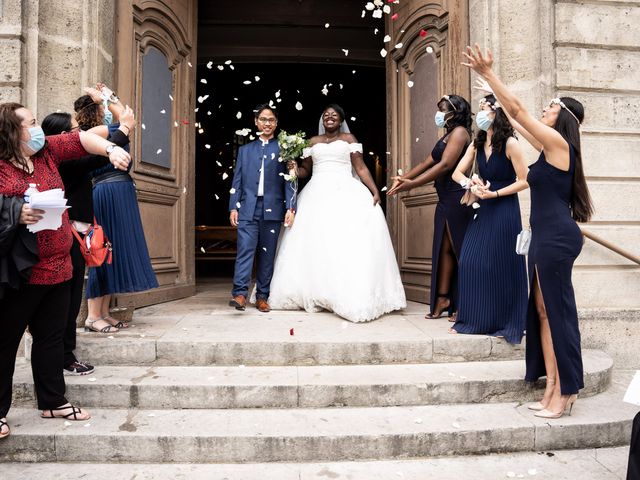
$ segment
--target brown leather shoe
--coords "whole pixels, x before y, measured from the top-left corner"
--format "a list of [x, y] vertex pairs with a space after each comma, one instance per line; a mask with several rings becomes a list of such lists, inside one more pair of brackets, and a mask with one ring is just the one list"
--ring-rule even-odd
[[256, 307], [260, 312], [267, 313], [271, 311], [271, 309], [266, 299], [258, 299], [257, 298]]
[[238, 310], [244, 311], [245, 310], [247, 301], [245, 296], [243, 295], [238, 295], [233, 297], [231, 301], [229, 302], [229, 306], [235, 307]]

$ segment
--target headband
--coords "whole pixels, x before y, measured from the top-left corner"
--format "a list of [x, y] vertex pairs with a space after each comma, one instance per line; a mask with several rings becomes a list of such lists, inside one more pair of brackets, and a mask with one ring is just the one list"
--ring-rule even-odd
[[560, 98], [555, 98], [550, 101], [550, 106], [555, 105], [559, 105], [570, 113], [573, 118], [575, 119], [579, 126], [580, 126], [580, 122], [576, 115], [568, 108]]

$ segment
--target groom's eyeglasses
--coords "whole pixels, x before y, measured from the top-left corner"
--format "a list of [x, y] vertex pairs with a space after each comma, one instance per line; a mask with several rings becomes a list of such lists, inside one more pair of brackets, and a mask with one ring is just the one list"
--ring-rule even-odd
[[259, 116], [258, 121], [265, 124], [275, 124], [277, 120], [275, 120], [277, 119], [272, 117], [270, 118], [264, 117], [260, 117]]

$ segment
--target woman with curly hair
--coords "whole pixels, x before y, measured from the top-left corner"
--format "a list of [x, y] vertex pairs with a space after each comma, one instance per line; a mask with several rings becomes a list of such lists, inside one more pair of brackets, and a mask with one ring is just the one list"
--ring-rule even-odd
[[[485, 334], [501, 337], [514, 344], [520, 344], [525, 329], [527, 300], [527, 284], [525, 258], [515, 252], [516, 238], [522, 227], [517, 193], [527, 188], [527, 165], [521, 148], [509, 120], [493, 95], [489, 94], [480, 101], [480, 110], [476, 118], [476, 123], [480, 131], [451, 177], [464, 188], [470, 189], [477, 198], [478, 206], [466, 234], [459, 262], [459, 295], [458, 312], [454, 326], [450, 329], [450, 333]], [[468, 178], [463, 172], [468, 171], [474, 161], [479, 175]]]
[[457, 95], [444, 95], [437, 104], [438, 110], [435, 115], [435, 122], [438, 127], [445, 129], [445, 135], [440, 138], [427, 158], [404, 175], [392, 177], [393, 183], [387, 195], [394, 195], [399, 192], [406, 191], [433, 181], [438, 195], [438, 201], [435, 212], [430, 297], [430, 311], [425, 318], [440, 318], [447, 311], [450, 318], [456, 310], [458, 261], [467, 227], [472, 215], [471, 207], [461, 205], [460, 201], [465, 191], [462, 187], [451, 179], [451, 174], [462, 158], [471, 140], [471, 131], [472, 117], [471, 108], [467, 100]]

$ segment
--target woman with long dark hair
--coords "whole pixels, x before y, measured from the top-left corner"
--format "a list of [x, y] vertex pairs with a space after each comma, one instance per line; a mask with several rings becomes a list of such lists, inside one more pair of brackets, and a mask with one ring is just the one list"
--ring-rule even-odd
[[447, 311], [451, 319], [457, 308], [457, 287], [458, 263], [466, 230], [472, 215], [472, 208], [461, 205], [460, 201], [465, 191], [460, 185], [451, 179], [451, 175], [462, 158], [471, 140], [471, 131], [472, 117], [471, 108], [467, 100], [457, 95], [444, 95], [437, 104], [438, 110], [435, 116], [436, 126], [445, 129], [445, 135], [440, 138], [427, 158], [404, 175], [392, 177], [393, 183], [387, 194], [392, 195], [421, 186], [433, 181], [438, 195], [438, 201], [435, 212], [430, 295], [430, 311], [425, 318], [440, 318]]
[[536, 411], [535, 415], [544, 418], [558, 418], [573, 407], [579, 390], [584, 387], [579, 327], [574, 293], [571, 278], [573, 265], [582, 248], [583, 239], [577, 222], [587, 222], [593, 213], [593, 207], [583, 171], [579, 129], [584, 117], [584, 108], [580, 102], [570, 97], [554, 98], [544, 109], [540, 120], [535, 119], [526, 109], [523, 104], [502, 82], [492, 70], [493, 56], [489, 50], [485, 56], [476, 43], [475, 49], [468, 47], [465, 56], [469, 63], [462, 63], [474, 70], [487, 81], [500, 103], [533, 146], [541, 152], [538, 161], [531, 166], [527, 179], [531, 190], [531, 207], [530, 220], [532, 236], [529, 252], [529, 275], [531, 288], [527, 318], [526, 365], [526, 381], [535, 381], [546, 374], [547, 384], [543, 399], [529, 408]]
[[[515, 252], [515, 240], [522, 227], [517, 192], [527, 188], [527, 165], [511, 124], [494, 96], [490, 94], [482, 98], [476, 120], [479, 132], [451, 177], [474, 194], [477, 199], [476, 210], [465, 237], [459, 264], [459, 295], [458, 312], [454, 326], [450, 329], [450, 333], [482, 334], [503, 337], [510, 343], [519, 344], [524, 333], [526, 317], [527, 287], [525, 259]], [[479, 176], [468, 178], [465, 174], [474, 162]]]
[[[62, 163], [58, 169], [64, 185], [66, 204], [70, 206], [69, 217], [73, 229], [84, 235], [94, 222], [91, 179], [88, 173], [109, 164], [108, 158], [98, 155], [92, 155]], [[85, 261], [82, 255], [79, 242], [74, 241], [71, 250], [73, 273], [70, 285], [71, 292], [67, 324], [64, 337], [64, 374], [73, 376], [90, 374], [95, 370], [91, 364], [78, 360], [74, 353], [76, 346], [76, 320], [81, 306], [86, 267]], [[69, 112], [56, 112], [46, 116], [41, 123], [46, 136], [75, 132], [81, 127]], [[119, 128], [111, 133], [107, 140], [121, 147], [127, 146], [129, 142], [128, 134], [135, 125], [135, 119], [131, 109], [125, 109], [120, 119], [121, 124]], [[102, 319], [93, 326], [99, 329], [105, 328], [109, 331], [116, 329]], [[89, 131], [104, 136], [107, 132], [107, 127], [98, 127]]]

